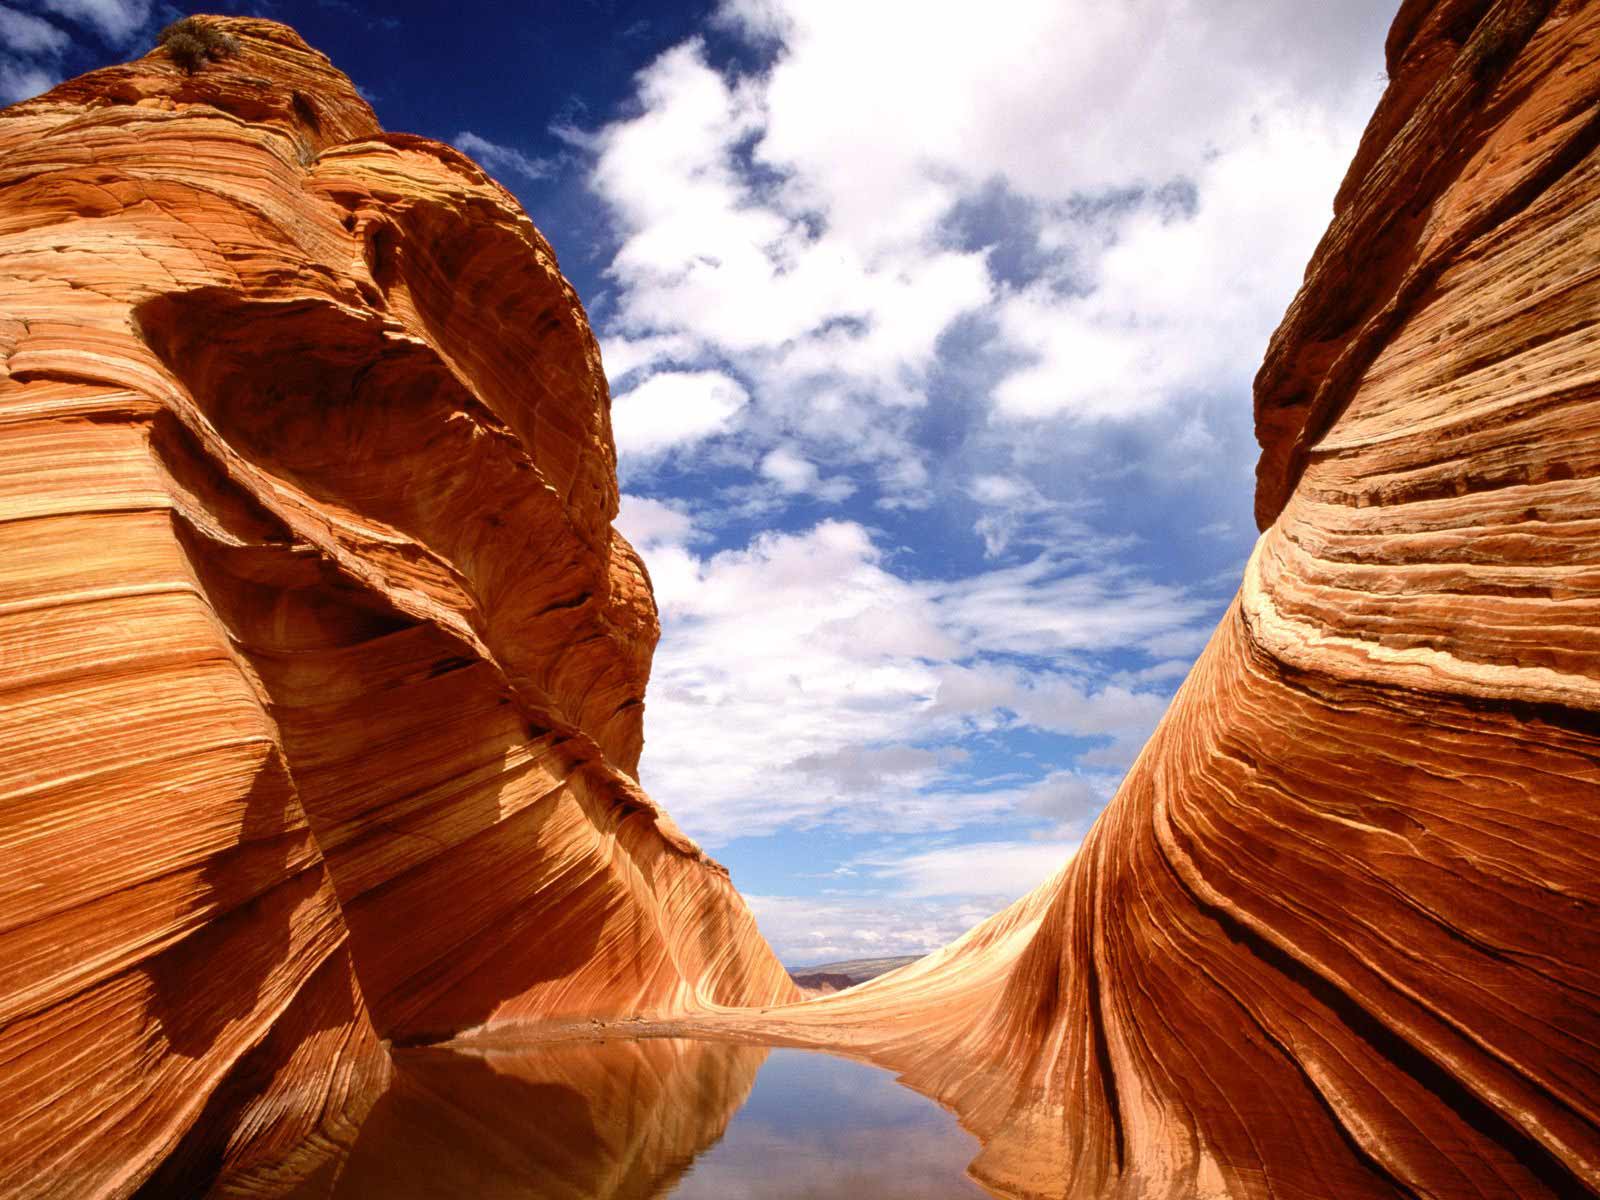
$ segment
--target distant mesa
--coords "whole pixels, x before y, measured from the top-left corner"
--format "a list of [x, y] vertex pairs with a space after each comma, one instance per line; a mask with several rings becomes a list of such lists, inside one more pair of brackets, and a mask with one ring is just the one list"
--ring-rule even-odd
[[796, 985], [808, 997], [835, 993], [857, 985], [918, 961], [921, 954], [833, 962], [791, 970], [790, 975]]

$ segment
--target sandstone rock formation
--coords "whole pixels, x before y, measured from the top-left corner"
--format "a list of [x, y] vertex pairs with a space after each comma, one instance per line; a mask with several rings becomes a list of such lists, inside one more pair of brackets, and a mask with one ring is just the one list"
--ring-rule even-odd
[[1261, 536], [1236, 601], [1107, 811], [1058, 878], [940, 954], [845, 995], [743, 1022], [750, 1033], [846, 1044], [904, 1069], [912, 1083], [954, 1104], [987, 1144], [974, 1170], [1004, 1193], [1034, 1197], [1567, 1198], [1600, 1193], [1600, 351], [1600, 5], [1572, 0], [1406, 0], [1388, 44], [1390, 84], [1339, 195], [1334, 219], [1257, 377]]
[[797, 998], [726, 877], [636, 786], [644, 690], [658, 627], [645, 568], [611, 525], [617, 501], [606, 389], [593, 336], [548, 246], [507, 193], [449, 146], [383, 131], [348, 81], [283, 25], [218, 18], [239, 51], [190, 75], [159, 50], [0, 113], [0, 844], [0, 1196], [188, 1195], [216, 1174], [318, 1153], [319, 1139], [342, 1140], [391, 1075], [382, 1040], [419, 1041], [488, 1025], [578, 1014], [671, 1013]]
[[1391, 82], [1338, 198], [1335, 218], [1257, 378], [1261, 536], [1236, 601], [1106, 814], [1056, 879], [942, 951], [851, 991], [802, 1005], [723, 875], [640, 792], [633, 777], [655, 620], [645, 569], [609, 525], [616, 503], [605, 391], [591, 335], [549, 249], [504, 192], [448, 147], [382, 132], [348, 83], [281, 25], [226, 20], [241, 52], [190, 77], [157, 53], [0, 114], [0, 996], [0, 1195], [181, 1196], [219, 1175], [227, 1193], [267, 1197], [387, 1166], [363, 1155], [361, 1120], [414, 1125], [415, 1083], [381, 1044], [547, 1020], [643, 1015], [722, 1036], [828, 1045], [889, 1064], [955, 1108], [986, 1143], [974, 1172], [1005, 1196], [1141, 1200], [1575, 1197], [1600, 1193], [1600, 363], [1600, 5], [1572, 0], [1404, 0], [1388, 45]]

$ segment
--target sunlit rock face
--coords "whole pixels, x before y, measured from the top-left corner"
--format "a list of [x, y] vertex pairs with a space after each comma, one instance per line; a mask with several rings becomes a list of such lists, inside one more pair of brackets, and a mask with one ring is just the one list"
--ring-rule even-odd
[[796, 997], [722, 870], [680, 833], [636, 785], [644, 691], [658, 627], [646, 571], [611, 523], [617, 504], [607, 393], [593, 337], [549, 247], [506, 192], [450, 147], [381, 131], [350, 83], [283, 25], [219, 19], [239, 52], [187, 76], [163, 52], [82, 77], [0, 115], [0, 921], [0, 1195], [182, 1195], [219, 1171], [316, 1152], [316, 1133], [356, 1121], [391, 1072], [380, 1038], [407, 1041], [547, 1017], [683, 1011]]
[[954, 1103], [987, 1143], [975, 1170], [1011, 1194], [1056, 1197], [1576, 1197], [1600, 1192], [1600, 377], [1600, 4], [1406, 2], [1388, 44], [1390, 85], [1340, 194], [1335, 218], [1258, 376], [1261, 536], [1235, 603], [1106, 813], [1060, 877], [939, 956], [838, 998], [815, 1002], [799, 1019], [907, 1069], [912, 1081]]

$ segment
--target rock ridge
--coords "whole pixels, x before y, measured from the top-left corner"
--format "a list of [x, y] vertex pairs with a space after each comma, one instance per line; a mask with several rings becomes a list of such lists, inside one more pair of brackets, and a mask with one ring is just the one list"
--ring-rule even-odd
[[162, 51], [76, 79], [0, 115], [0, 744], [0, 1088], [0, 1195], [195, 1195], [213, 1178], [313, 1166], [361, 1120], [393, 1074], [386, 1045], [559, 1017], [678, 1013], [798, 997], [723, 871], [637, 785], [645, 688], [659, 628], [646, 567], [612, 525], [618, 503], [608, 395], [593, 334], [548, 245], [507, 192], [458, 151], [418, 137], [385, 133], [349, 81], [284, 25], [216, 16], [239, 50], [189, 75]]

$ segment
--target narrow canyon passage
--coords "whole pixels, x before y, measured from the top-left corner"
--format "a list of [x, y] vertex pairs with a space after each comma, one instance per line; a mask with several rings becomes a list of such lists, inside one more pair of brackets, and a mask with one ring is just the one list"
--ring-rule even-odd
[[1233, 602], [1101, 818], [1051, 880], [941, 950], [861, 986], [805, 1002], [726, 873], [639, 785], [658, 614], [648, 564], [620, 533], [610, 394], [588, 318], [548, 244], [508, 191], [452, 146], [383, 129], [351, 81], [286, 25], [250, 17], [203, 18], [230, 48], [191, 71], [162, 47], [0, 111], [0, 1147], [0, 1197], [495, 1195], [713, 1197], [770, 1170], [810, 1193], [1073, 1200], [1568, 1199], [1600, 1188], [1600, 357], [1600, 5], [1579, 0], [1404, 0], [1387, 42], [1388, 80], [1319, 246], [1255, 381], [1258, 538]]

